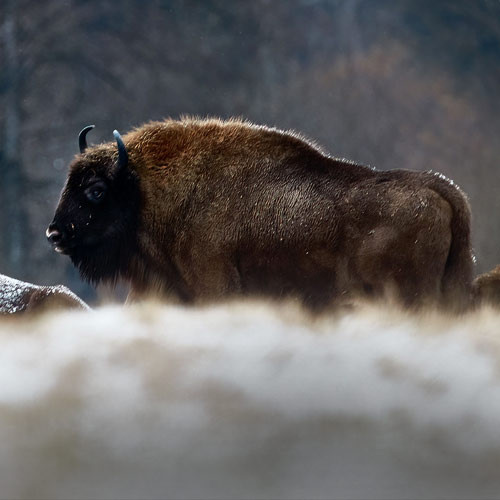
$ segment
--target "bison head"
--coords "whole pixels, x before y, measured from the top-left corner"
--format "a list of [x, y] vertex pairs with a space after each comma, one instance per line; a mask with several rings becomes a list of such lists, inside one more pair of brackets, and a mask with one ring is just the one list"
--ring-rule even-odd
[[53, 219], [46, 232], [47, 238], [57, 252], [68, 255], [79, 270], [83, 278], [96, 284], [101, 281], [113, 281], [125, 272], [135, 248], [139, 208], [139, 191], [138, 178], [130, 164], [126, 147], [119, 133], [114, 130], [115, 142], [87, 148], [86, 135], [94, 126], [87, 126], [79, 134], [80, 152], [70, 166], [69, 174]]

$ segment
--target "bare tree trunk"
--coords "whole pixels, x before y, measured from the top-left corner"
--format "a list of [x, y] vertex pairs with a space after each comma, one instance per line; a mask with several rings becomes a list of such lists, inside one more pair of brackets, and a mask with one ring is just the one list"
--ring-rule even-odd
[[3, 264], [8, 272], [18, 277], [22, 275], [24, 252], [23, 240], [25, 235], [23, 229], [27, 226], [24, 216], [23, 198], [24, 190], [24, 178], [21, 170], [20, 137], [21, 115], [20, 80], [20, 66], [17, 43], [17, 17], [16, 0], [7, 0], [4, 11], [5, 15], [1, 30], [5, 59], [4, 66], [5, 96], [4, 100], [5, 106], [3, 129], [3, 154], [0, 159], [1, 163], [2, 179], [0, 183], [0, 203], [4, 214], [3, 218], [5, 222], [1, 239], [2, 244]]

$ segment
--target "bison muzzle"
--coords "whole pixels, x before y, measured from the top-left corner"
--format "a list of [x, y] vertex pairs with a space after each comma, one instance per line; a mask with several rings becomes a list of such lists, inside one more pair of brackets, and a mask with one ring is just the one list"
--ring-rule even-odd
[[53, 220], [46, 233], [55, 250], [70, 257], [84, 278], [92, 282], [124, 280], [130, 284], [133, 299], [147, 296], [176, 297], [185, 302], [203, 302], [236, 295], [295, 297], [316, 309], [356, 296], [378, 296], [391, 291], [407, 305], [436, 304], [462, 309], [471, 299], [473, 260], [470, 239], [470, 211], [465, 195], [453, 182], [436, 173], [401, 170], [381, 171], [330, 156], [302, 136], [237, 120], [187, 119], [148, 123], [122, 137], [115, 131], [115, 141], [87, 148], [86, 135], [92, 125], [80, 132], [80, 153], [74, 159]]

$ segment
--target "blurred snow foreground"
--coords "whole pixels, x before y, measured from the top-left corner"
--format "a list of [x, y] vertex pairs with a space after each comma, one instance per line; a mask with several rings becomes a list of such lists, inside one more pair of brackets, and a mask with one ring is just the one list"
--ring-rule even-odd
[[457, 319], [431, 313], [417, 316], [381, 307], [372, 306], [313, 319], [291, 305], [276, 306], [259, 303], [234, 303], [197, 309], [148, 304], [127, 309], [111, 307], [95, 311], [76, 311], [21, 318], [5, 317], [0, 321], [0, 498], [10, 498], [496, 498], [500, 495], [500, 314], [484, 309]]

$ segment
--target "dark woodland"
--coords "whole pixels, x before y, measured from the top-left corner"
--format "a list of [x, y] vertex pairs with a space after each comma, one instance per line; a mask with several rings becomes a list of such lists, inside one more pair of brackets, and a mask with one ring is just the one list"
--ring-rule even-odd
[[86, 124], [97, 124], [89, 139], [92, 144], [112, 140], [113, 128], [124, 132], [147, 121], [184, 115], [228, 117], [239, 116], [261, 124], [300, 131], [335, 156], [385, 170], [399, 168], [439, 171], [451, 178], [468, 194], [472, 211], [472, 237], [479, 273], [492, 268], [500, 261], [500, 231], [498, 227], [500, 171], [500, 99], [500, 2], [495, 0], [461, 1], [398, 0], [292, 0], [288, 1], [160, 0], [85, 1], [81, 0], [1, 0], [0, 11], [0, 273], [40, 285], [64, 284], [92, 303], [98, 299], [92, 288], [81, 280], [69, 259], [54, 253], [46, 241], [45, 230], [52, 217], [73, 155], [78, 152], [78, 133]]

